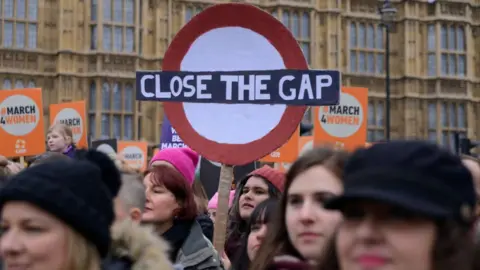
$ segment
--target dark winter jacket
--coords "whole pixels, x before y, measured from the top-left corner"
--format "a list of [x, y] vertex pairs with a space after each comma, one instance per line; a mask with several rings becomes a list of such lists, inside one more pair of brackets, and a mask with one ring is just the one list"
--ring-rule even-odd
[[210, 218], [207, 214], [201, 214], [197, 216], [196, 220], [200, 225], [203, 233], [211, 242], [213, 241], [214, 227], [213, 221]]
[[172, 252], [170, 257], [174, 264], [181, 266], [186, 270], [224, 270], [224, 266], [218, 254], [211, 243], [204, 234], [201, 227], [196, 220], [192, 221], [177, 221], [172, 228], [163, 234], [165, 240], [169, 242], [170, 249]]

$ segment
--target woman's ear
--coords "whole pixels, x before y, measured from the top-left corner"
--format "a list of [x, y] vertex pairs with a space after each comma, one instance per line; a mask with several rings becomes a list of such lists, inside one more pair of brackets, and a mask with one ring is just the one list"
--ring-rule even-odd
[[139, 208], [132, 208], [130, 211], [129, 215], [132, 220], [137, 223], [139, 223], [141, 222], [142, 212]]
[[184, 202], [179, 200], [176, 200], [177, 204], [179, 209], [183, 208], [184, 204]]

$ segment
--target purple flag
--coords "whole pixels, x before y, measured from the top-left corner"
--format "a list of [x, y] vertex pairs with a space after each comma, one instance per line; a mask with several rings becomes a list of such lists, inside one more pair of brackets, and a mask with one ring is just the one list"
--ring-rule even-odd
[[187, 147], [174, 129], [169, 121], [165, 115], [162, 126], [162, 127], [160, 143], [160, 147], [159, 148], [160, 150], [168, 148], [180, 148]]

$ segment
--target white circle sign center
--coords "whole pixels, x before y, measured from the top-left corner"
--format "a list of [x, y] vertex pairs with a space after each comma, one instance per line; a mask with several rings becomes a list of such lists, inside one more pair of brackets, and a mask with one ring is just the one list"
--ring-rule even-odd
[[[270, 70], [285, 69], [285, 65], [281, 56], [272, 44], [263, 36], [251, 30], [240, 27], [224, 27], [208, 31], [196, 39], [181, 62], [181, 71], [231, 71], [254, 70]], [[228, 144], [246, 144], [262, 138], [278, 125], [286, 109], [286, 105], [223, 104], [199, 103], [183, 103], [186, 116], [190, 124], [201, 136], [214, 142]]]

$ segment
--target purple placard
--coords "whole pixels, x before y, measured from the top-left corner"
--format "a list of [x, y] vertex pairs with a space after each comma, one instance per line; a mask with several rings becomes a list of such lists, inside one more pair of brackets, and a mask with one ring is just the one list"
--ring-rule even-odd
[[162, 126], [162, 130], [159, 149], [162, 150], [162, 149], [171, 148], [180, 148], [187, 147], [179, 136], [178, 134], [172, 126], [166, 116], [164, 116], [164, 118]]

